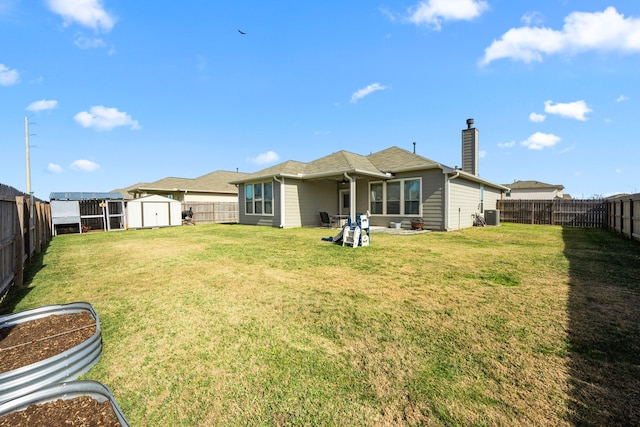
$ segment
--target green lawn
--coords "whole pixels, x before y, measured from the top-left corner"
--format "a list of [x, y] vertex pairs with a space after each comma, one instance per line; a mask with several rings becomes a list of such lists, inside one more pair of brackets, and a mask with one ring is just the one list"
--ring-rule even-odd
[[213, 224], [150, 230], [57, 236], [26, 275], [27, 283], [9, 294], [0, 307], [2, 314], [52, 304], [85, 301], [91, 303], [99, 314], [104, 343], [102, 360], [82, 378], [98, 380], [109, 387], [132, 426], [338, 425], [343, 426], [418, 425], [585, 425], [640, 424], [640, 250], [640, 246], [608, 231], [508, 224], [446, 233], [428, 233], [410, 236], [373, 234], [371, 247], [352, 249], [320, 240], [336, 232], [324, 229], [287, 229]]

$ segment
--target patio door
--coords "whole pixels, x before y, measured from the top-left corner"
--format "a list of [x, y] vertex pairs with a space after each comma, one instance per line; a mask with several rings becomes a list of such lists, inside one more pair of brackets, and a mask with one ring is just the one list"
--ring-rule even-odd
[[339, 214], [342, 215], [349, 215], [350, 213], [350, 190], [346, 189], [343, 189], [339, 190]]

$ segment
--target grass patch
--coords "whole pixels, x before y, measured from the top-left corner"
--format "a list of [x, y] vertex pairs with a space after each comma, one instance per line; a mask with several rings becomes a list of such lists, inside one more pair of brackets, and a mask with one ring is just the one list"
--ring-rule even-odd
[[[595, 367], [584, 361], [625, 360], [627, 372], [635, 373], [635, 360], [624, 355], [638, 346], [637, 326], [626, 316], [607, 327], [607, 307], [598, 307], [601, 302], [620, 304], [636, 319], [640, 305], [626, 306], [624, 300], [638, 301], [638, 264], [629, 264], [640, 252], [636, 246], [602, 230], [565, 231], [561, 228], [507, 224], [447, 233], [428, 233], [411, 236], [373, 234], [371, 246], [355, 249], [322, 242], [326, 229], [286, 229], [214, 224], [198, 226], [54, 237], [26, 286], [12, 290], [0, 309], [15, 311], [52, 304], [87, 300], [97, 309], [102, 327], [104, 347], [102, 360], [84, 376], [108, 384], [131, 425], [354, 425], [569, 425], [577, 420], [612, 420], [591, 407], [594, 399], [606, 399], [610, 395], [582, 395], [577, 382], [598, 386]], [[592, 325], [599, 333], [592, 338], [575, 322], [596, 306], [604, 315]], [[617, 298], [604, 300], [591, 289], [609, 290], [613, 281]], [[627, 253], [617, 264], [596, 261]], [[576, 291], [588, 281], [589, 289], [578, 301]], [[616, 414], [616, 402], [607, 402], [608, 412]], [[610, 341], [603, 347], [597, 344], [606, 337]]]

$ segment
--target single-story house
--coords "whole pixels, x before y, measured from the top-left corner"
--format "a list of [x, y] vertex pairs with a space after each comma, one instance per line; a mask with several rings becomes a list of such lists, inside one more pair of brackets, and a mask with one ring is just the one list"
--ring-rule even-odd
[[485, 209], [496, 209], [497, 200], [502, 199], [509, 187], [487, 181], [478, 175], [478, 130], [473, 127], [473, 118], [466, 121], [468, 128], [462, 131], [462, 168], [450, 167], [395, 146], [367, 155], [361, 155], [345, 151], [340, 151], [310, 162], [287, 161], [232, 181], [238, 188], [239, 223], [280, 227], [301, 227], [318, 226], [321, 222], [319, 212], [327, 212], [335, 217], [355, 219], [357, 214], [370, 213], [370, 226], [389, 226], [391, 222], [408, 224], [412, 218], [422, 217], [425, 228], [433, 230], [454, 230], [472, 226], [474, 214], [483, 214]]
[[563, 194], [564, 186], [560, 185], [548, 184], [543, 182], [532, 180], [523, 181], [519, 180], [509, 184], [505, 184], [510, 190], [506, 195], [506, 200], [513, 199], [530, 199], [543, 200], [562, 199], [566, 197]]
[[136, 198], [143, 197], [149, 195], [158, 195], [174, 199], [181, 202], [237, 202], [237, 190], [236, 186], [229, 183], [229, 181], [240, 179], [248, 174], [240, 172], [218, 170], [196, 178], [189, 178], [167, 177], [151, 183], [141, 183], [126, 188], [126, 192]]

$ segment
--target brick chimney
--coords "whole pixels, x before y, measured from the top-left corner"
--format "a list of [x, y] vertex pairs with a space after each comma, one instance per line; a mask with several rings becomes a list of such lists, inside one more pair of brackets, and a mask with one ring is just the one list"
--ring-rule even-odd
[[479, 134], [477, 129], [473, 127], [474, 121], [473, 117], [466, 120], [467, 125], [467, 129], [462, 130], [462, 170], [473, 175], [479, 176], [478, 164], [479, 152]]

